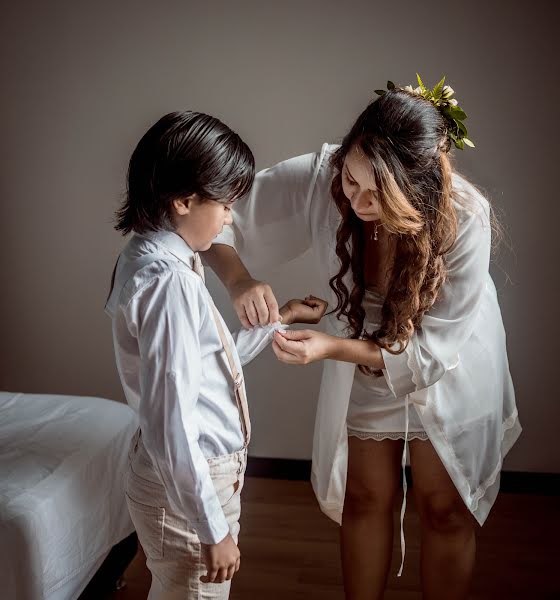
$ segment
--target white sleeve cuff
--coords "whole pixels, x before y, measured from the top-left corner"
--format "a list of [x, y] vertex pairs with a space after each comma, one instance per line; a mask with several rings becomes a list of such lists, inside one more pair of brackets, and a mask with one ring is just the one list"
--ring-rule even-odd
[[205, 521], [192, 522], [191, 525], [195, 530], [201, 542], [201, 543], [209, 545], [216, 544], [220, 542], [230, 533], [229, 526], [222, 510], [212, 519]]
[[409, 355], [406, 350], [400, 354], [396, 355], [390, 353], [382, 348], [381, 350], [385, 365], [383, 372], [388, 385], [395, 397], [403, 397], [416, 391], [417, 387], [413, 379], [414, 374], [409, 365]]
[[288, 329], [288, 325], [282, 325], [280, 321], [262, 326], [258, 325], [250, 329], [241, 329], [233, 335], [240, 360], [242, 366], [244, 366], [254, 359], [255, 357], [267, 347], [272, 340], [274, 332], [278, 330], [284, 330]]

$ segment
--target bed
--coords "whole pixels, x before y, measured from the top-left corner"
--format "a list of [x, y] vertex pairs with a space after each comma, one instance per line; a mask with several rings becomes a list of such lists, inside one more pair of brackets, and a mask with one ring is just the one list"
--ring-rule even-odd
[[114, 557], [116, 548], [132, 536], [134, 530], [125, 503], [124, 486], [129, 442], [137, 426], [134, 412], [126, 405], [101, 398], [0, 392], [0, 595], [5, 600], [71, 600], [79, 597], [109, 556]]

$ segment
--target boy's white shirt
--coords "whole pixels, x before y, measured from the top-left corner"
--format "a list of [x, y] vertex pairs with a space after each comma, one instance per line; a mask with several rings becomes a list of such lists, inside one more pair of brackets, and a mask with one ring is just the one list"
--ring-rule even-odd
[[[179, 235], [171, 232], [155, 232], [132, 236], [119, 256], [112, 295], [106, 309], [113, 321], [113, 339], [118, 371], [128, 404], [138, 413], [143, 442], [164, 484], [170, 503], [187, 518], [203, 543], [212, 544], [219, 542], [228, 534], [229, 529], [209, 474], [207, 458], [230, 454], [241, 449], [244, 443], [229, 365], [212, 313], [210, 295], [202, 280], [192, 269], [194, 252]], [[278, 323], [249, 330], [242, 329], [232, 335], [220, 317], [239, 371], [270, 343], [274, 330], [287, 328]], [[127, 265], [149, 254], [158, 255], [157, 259], [140, 268], [131, 276]]]
[[[490, 231], [488, 202], [468, 182], [454, 175], [454, 190], [471, 205], [472, 211], [457, 203], [458, 239], [448, 256], [449, 278], [442, 287], [437, 303], [424, 317], [421, 330], [413, 336], [406, 352], [396, 356], [382, 350], [386, 366], [385, 377], [395, 396], [408, 398], [418, 412], [426, 432], [466, 505], [480, 523], [484, 522], [497, 494], [502, 460], [521, 432], [508, 364], [503, 326], [495, 288], [489, 273]], [[234, 246], [250, 272], [257, 277], [266, 276], [266, 268], [289, 262], [311, 249], [313, 266], [322, 280], [322, 288], [315, 293], [327, 300], [332, 309], [337, 300], [327, 281], [341, 269], [335, 249], [335, 240], [340, 217], [331, 194], [333, 171], [329, 161], [337, 146], [323, 144], [321, 151], [289, 159], [258, 173], [250, 195], [233, 205], [234, 221], [213, 242]], [[347, 438], [346, 417], [355, 368], [355, 364], [325, 360], [314, 431], [312, 482], [321, 509], [340, 524], [345, 493], [347, 460]], [[332, 314], [322, 320], [326, 333], [345, 337], [345, 325]], [[350, 271], [344, 279], [349, 290], [353, 286]]]

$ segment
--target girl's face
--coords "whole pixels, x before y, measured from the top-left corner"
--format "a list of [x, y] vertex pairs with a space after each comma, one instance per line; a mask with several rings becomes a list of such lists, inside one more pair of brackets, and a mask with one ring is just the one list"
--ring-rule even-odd
[[346, 156], [344, 162], [342, 170], [342, 182], [343, 192], [350, 202], [352, 208], [357, 216], [364, 221], [373, 221], [379, 219], [379, 204], [375, 182], [371, 166], [368, 161], [355, 146]]
[[177, 228], [177, 233], [183, 237], [193, 251], [204, 251], [210, 248], [215, 237], [220, 234], [224, 226], [233, 224], [232, 211], [233, 200], [225, 203], [212, 200], [201, 200], [195, 195], [186, 200], [174, 200], [175, 212], [175, 220]]

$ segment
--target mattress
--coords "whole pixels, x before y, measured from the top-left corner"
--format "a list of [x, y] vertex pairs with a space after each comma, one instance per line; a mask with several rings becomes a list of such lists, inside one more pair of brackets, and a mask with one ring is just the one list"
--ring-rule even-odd
[[124, 487], [129, 442], [137, 426], [135, 413], [126, 405], [101, 398], [0, 392], [0, 586], [4, 600], [66, 600], [77, 598], [110, 549], [133, 531], [125, 500]]

